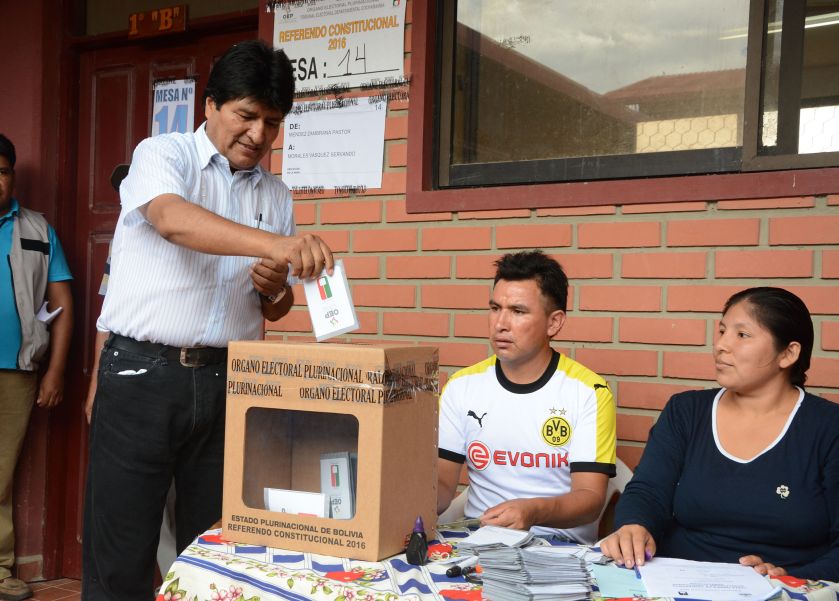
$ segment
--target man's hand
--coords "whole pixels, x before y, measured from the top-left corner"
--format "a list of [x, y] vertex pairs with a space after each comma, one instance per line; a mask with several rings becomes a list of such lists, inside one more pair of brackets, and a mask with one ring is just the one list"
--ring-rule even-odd
[[480, 518], [481, 526], [490, 525], [526, 530], [537, 523], [537, 507], [538, 499], [517, 499], [504, 502], [486, 510]]
[[272, 248], [270, 258], [280, 265], [291, 264], [292, 268], [292, 274], [302, 279], [307, 279], [317, 277], [325, 267], [331, 275], [334, 265], [332, 252], [327, 244], [319, 236], [312, 234], [305, 234], [288, 237], [278, 237]]
[[622, 527], [601, 541], [600, 547], [603, 554], [614, 559], [616, 564], [630, 568], [636, 565], [644, 565], [645, 562], [653, 557], [656, 551], [656, 544], [650, 532], [643, 526], [636, 524], [629, 524]]
[[56, 371], [48, 369], [44, 374], [40, 382], [38, 395], [36, 401], [37, 406], [45, 408], [51, 408], [58, 405], [63, 399], [64, 378], [62, 373], [57, 373]]
[[761, 557], [754, 555], [740, 557], [739, 562], [741, 565], [753, 567], [755, 571], [762, 575], [777, 576], [783, 576], [788, 574], [785, 569], [763, 561]]
[[288, 272], [287, 264], [279, 264], [269, 259], [263, 259], [253, 264], [250, 269], [250, 275], [255, 289], [261, 294], [267, 297], [277, 295], [285, 289]]

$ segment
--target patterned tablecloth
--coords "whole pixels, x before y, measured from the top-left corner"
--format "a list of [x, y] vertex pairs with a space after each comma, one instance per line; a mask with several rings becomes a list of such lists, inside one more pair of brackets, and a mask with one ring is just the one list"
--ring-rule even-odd
[[[286, 600], [300, 601], [310, 599], [324, 601], [390, 601], [398, 599], [449, 601], [481, 601], [480, 585], [467, 583], [462, 577], [450, 578], [445, 575], [448, 565], [434, 561], [458, 554], [456, 540], [467, 535], [461, 531], [441, 531], [438, 538], [429, 544], [430, 563], [421, 567], [408, 564], [403, 554], [378, 562], [367, 562], [229, 542], [222, 538], [219, 530], [210, 530], [198, 538], [179, 557], [170, 568], [156, 601], [263, 601]], [[839, 584], [809, 581], [785, 577], [777, 580], [784, 590], [777, 600], [826, 601], [839, 601]]]

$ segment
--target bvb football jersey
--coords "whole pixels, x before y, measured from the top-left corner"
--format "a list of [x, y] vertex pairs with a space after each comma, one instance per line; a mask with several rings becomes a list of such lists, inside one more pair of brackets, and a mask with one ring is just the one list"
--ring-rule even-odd
[[[465, 511], [466, 517], [478, 517], [487, 509], [510, 499], [557, 496], [570, 492], [571, 472], [600, 472], [614, 477], [616, 453], [616, 418], [615, 401], [604, 379], [568, 357], [555, 352], [549, 365], [542, 377], [530, 384], [514, 384], [506, 378], [495, 356], [455, 373], [447, 383], [441, 397], [439, 433], [439, 453], [441, 458], [467, 464], [470, 486]], [[588, 544], [596, 541], [597, 524], [593, 523], [566, 529], [556, 529], [533, 526], [535, 534], [555, 534]]]

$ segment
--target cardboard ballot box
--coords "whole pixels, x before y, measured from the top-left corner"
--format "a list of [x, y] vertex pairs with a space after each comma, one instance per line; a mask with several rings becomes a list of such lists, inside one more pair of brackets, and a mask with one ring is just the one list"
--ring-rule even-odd
[[373, 561], [401, 552], [417, 516], [422, 516], [427, 533], [436, 526], [438, 369], [436, 348], [375, 345], [260, 342], [232, 342], [229, 346], [223, 512], [223, 537], [233, 541]]

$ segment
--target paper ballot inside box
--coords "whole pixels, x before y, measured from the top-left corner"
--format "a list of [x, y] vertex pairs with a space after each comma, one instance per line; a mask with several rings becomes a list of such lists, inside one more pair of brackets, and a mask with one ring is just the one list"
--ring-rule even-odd
[[321, 471], [321, 491], [328, 499], [329, 512], [328, 516], [334, 519], [351, 519], [355, 513], [355, 482], [356, 474], [350, 452], [339, 452], [334, 453], [322, 454], [320, 459]]
[[264, 507], [270, 511], [318, 517], [329, 517], [328, 496], [320, 493], [270, 488], [264, 488]]

